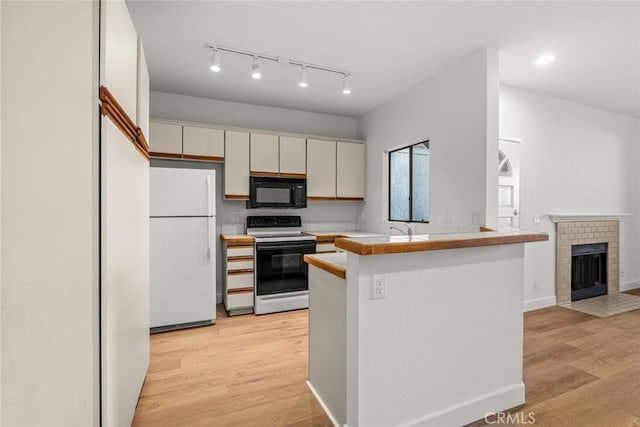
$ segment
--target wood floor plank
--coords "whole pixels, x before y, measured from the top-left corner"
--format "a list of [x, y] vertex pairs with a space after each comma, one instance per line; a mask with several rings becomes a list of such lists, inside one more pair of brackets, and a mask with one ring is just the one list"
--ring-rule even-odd
[[[217, 325], [152, 335], [151, 340], [151, 363], [133, 423], [135, 427], [158, 426], [252, 426], [323, 427], [332, 425], [305, 384], [308, 374], [308, 314], [305, 310], [261, 316], [253, 315], [230, 317], [219, 307]], [[602, 319], [558, 306], [524, 314], [524, 380], [526, 388], [526, 404], [514, 410], [526, 415], [532, 411], [539, 426], [640, 427], [640, 309]], [[496, 425], [479, 420], [474, 426]]]

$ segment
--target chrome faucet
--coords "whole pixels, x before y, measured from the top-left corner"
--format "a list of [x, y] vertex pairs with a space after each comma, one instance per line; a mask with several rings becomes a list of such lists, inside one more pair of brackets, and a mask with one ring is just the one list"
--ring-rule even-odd
[[406, 235], [411, 239], [413, 231], [412, 230], [410, 226], [406, 224], [402, 224], [406, 227], [407, 227], [407, 230], [405, 231], [397, 227], [393, 226], [389, 227], [389, 229], [393, 229], [397, 230]]

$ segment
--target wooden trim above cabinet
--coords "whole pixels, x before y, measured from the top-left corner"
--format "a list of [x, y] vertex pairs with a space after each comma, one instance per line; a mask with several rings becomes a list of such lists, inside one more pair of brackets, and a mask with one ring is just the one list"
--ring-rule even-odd
[[364, 201], [364, 198], [362, 197], [337, 197], [336, 200], [341, 201]]
[[317, 201], [326, 200], [331, 201], [335, 201], [336, 199], [336, 197], [328, 196], [307, 196], [307, 200]]
[[111, 93], [105, 86], [101, 86], [99, 90], [99, 98], [102, 103], [101, 108], [102, 115], [108, 117], [121, 132], [126, 136], [136, 149], [145, 159], [149, 160], [150, 156], [148, 143], [140, 127], [136, 126], [119, 103]]
[[224, 162], [224, 157], [214, 156], [197, 155], [189, 154], [183, 154], [182, 157], [183, 159], [194, 160], [212, 161], [215, 162]]
[[293, 178], [300, 178], [302, 179], [306, 178], [306, 174], [302, 173], [282, 173], [274, 172], [254, 171], [250, 171], [250, 175], [254, 176], [269, 177]]
[[174, 153], [154, 152], [149, 152], [150, 156], [153, 157], [175, 158], [179, 159], [183, 158], [181, 154]]

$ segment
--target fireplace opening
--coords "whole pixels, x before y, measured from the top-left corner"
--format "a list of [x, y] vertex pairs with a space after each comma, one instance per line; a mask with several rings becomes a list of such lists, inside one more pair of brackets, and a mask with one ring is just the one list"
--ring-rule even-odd
[[572, 245], [571, 278], [571, 300], [575, 301], [607, 294], [607, 243], [592, 244]]

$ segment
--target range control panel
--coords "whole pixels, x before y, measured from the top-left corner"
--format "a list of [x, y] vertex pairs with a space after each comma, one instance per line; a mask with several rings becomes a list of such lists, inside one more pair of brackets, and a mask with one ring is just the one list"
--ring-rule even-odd
[[246, 225], [247, 229], [258, 228], [290, 227], [301, 227], [302, 225], [300, 216], [247, 216], [246, 221], [247, 219]]

